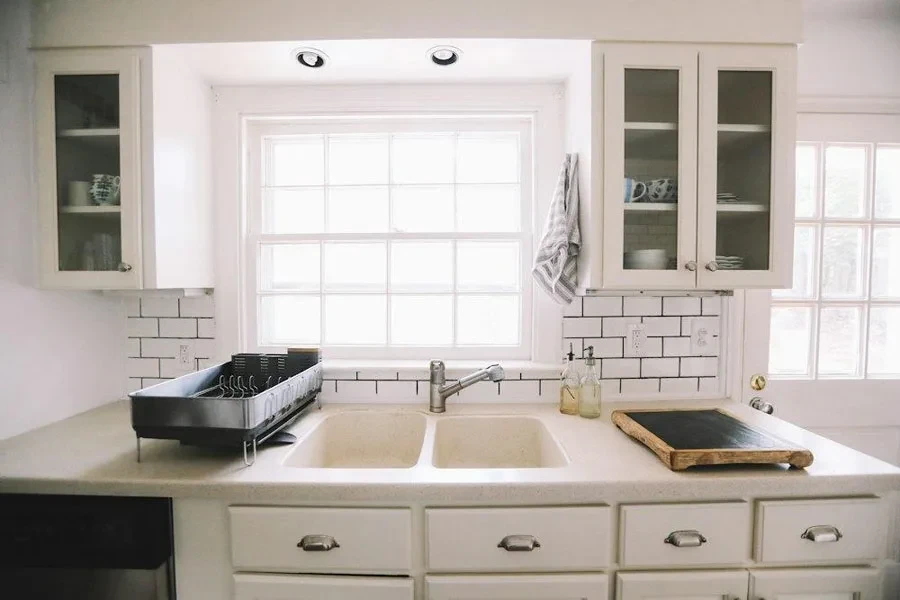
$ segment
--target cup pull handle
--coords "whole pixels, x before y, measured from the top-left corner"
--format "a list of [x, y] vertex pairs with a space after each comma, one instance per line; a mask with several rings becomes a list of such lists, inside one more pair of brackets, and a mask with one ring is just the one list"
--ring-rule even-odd
[[679, 530], [671, 532], [665, 539], [664, 543], [672, 545], [676, 547], [698, 547], [707, 542], [707, 539], [699, 531], [693, 530]]
[[801, 534], [801, 538], [816, 543], [831, 543], [838, 542], [843, 536], [837, 527], [829, 525], [816, 525], [808, 528]]
[[510, 552], [530, 552], [542, 546], [539, 542], [533, 535], [506, 535], [496, 546]]
[[307, 552], [326, 552], [340, 547], [335, 538], [329, 535], [314, 534], [304, 536], [296, 546]]

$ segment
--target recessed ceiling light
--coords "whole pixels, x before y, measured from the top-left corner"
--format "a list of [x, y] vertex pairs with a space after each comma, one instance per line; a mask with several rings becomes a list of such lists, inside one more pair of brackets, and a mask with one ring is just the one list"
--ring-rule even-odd
[[428, 52], [429, 57], [434, 64], [441, 66], [448, 66], [457, 63], [462, 53], [460, 49], [453, 46], [445, 45], [432, 47]]
[[318, 68], [323, 67], [328, 59], [328, 56], [320, 50], [313, 48], [306, 47], [295, 49], [292, 53], [297, 62], [303, 66], [311, 68]]

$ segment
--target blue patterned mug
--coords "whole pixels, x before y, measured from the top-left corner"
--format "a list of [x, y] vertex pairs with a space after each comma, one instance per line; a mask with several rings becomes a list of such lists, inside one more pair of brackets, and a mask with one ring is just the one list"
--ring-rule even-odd
[[96, 205], [104, 206], [119, 205], [120, 201], [120, 176], [107, 174], [94, 174], [92, 177], [92, 183], [90, 189], [90, 193], [92, 201]]

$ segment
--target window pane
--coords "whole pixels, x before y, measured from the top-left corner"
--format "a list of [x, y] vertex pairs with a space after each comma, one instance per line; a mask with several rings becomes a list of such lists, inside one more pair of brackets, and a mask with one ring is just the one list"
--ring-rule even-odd
[[343, 233], [385, 232], [388, 228], [388, 187], [364, 187], [329, 187], [327, 206], [328, 214], [328, 232]]
[[260, 299], [260, 319], [259, 336], [261, 345], [320, 344], [320, 297], [311, 296], [265, 296]]
[[884, 307], [871, 307], [869, 318], [868, 367], [869, 374], [876, 375], [900, 375], [900, 306], [888, 306]]
[[874, 231], [872, 267], [872, 289], [871, 296], [878, 299], [891, 298], [900, 298], [900, 228], [894, 227], [876, 227]]
[[264, 245], [261, 249], [260, 280], [261, 289], [266, 291], [279, 290], [318, 291], [320, 286], [320, 251], [319, 244], [317, 243]]
[[388, 164], [388, 135], [330, 135], [329, 140], [329, 185], [376, 184], [387, 184], [389, 179]]
[[520, 212], [521, 201], [519, 185], [459, 185], [457, 189], [457, 230], [463, 232], [517, 232], [521, 229]]
[[865, 215], [866, 147], [858, 146], [828, 146], [825, 155], [825, 217], [861, 217]]
[[310, 135], [270, 141], [270, 180], [266, 184], [277, 186], [304, 185], [324, 185], [324, 137], [320, 135]]
[[826, 298], [857, 298], [863, 295], [863, 269], [864, 229], [860, 227], [849, 226], [847, 227], [825, 227], [822, 269], [822, 295]]
[[810, 347], [812, 327], [812, 307], [773, 307], [771, 313], [769, 367], [769, 372], [775, 375], [810, 375]]
[[432, 134], [400, 134], [392, 136], [391, 179], [392, 183], [451, 183], [453, 179], [454, 135], [445, 133], [434, 133]]
[[819, 323], [819, 348], [818, 369], [819, 375], [838, 375], [855, 376], [859, 374], [861, 311], [860, 307], [825, 307], [820, 310]]
[[448, 232], [453, 231], [453, 187], [448, 186], [396, 186], [391, 191], [392, 213], [392, 230], [399, 232]]
[[896, 219], [900, 218], [900, 147], [894, 146], [878, 146], [876, 153], [875, 204], [875, 216], [879, 218], [891, 218]]
[[262, 229], [263, 233], [279, 234], [284, 233], [320, 233], [324, 231], [324, 188], [306, 188], [304, 189], [269, 189], [264, 191], [265, 199], [263, 209]]
[[814, 299], [816, 294], [815, 283], [816, 273], [817, 239], [816, 232], [818, 227], [811, 225], [799, 225], [795, 227], [793, 265], [793, 287], [789, 290], [774, 289], [771, 295], [775, 298], [793, 298]]
[[460, 241], [457, 245], [457, 289], [461, 291], [519, 291], [519, 242], [466, 242]]
[[519, 297], [513, 295], [503, 296], [494, 295], [486, 296], [460, 296], [457, 300], [457, 342], [461, 345], [482, 345], [487, 346], [518, 345], [520, 334], [519, 329], [520, 315]]
[[453, 318], [451, 296], [392, 296], [391, 301], [391, 343], [398, 345], [444, 346], [452, 343]]
[[386, 283], [386, 248], [384, 242], [334, 242], [324, 244], [324, 284], [326, 291], [384, 291]]
[[513, 183], [519, 181], [519, 141], [517, 133], [461, 133], [458, 139], [457, 152], [457, 181], [463, 183]]
[[444, 242], [393, 242], [391, 246], [391, 291], [433, 292], [452, 291], [453, 284], [452, 241]]
[[817, 174], [818, 148], [814, 145], [801, 145], [797, 145], [796, 154], [796, 217], [814, 217], [817, 212], [816, 208], [817, 200]]
[[383, 345], [386, 341], [386, 295], [330, 295], [325, 297], [325, 343], [335, 345]]

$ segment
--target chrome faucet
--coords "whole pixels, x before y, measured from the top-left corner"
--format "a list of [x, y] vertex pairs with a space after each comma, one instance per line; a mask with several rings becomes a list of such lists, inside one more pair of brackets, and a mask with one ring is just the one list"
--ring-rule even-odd
[[429, 411], [435, 413], [443, 413], [446, 409], [446, 398], [477, 382], [489, 379], [495, 383], [505, 378], [505, 372], [499, 364], [494, 364], [461, 378], [457, 381], [446, 385], [444, 361], [432, 360], [430, 364], [430, 402]]

